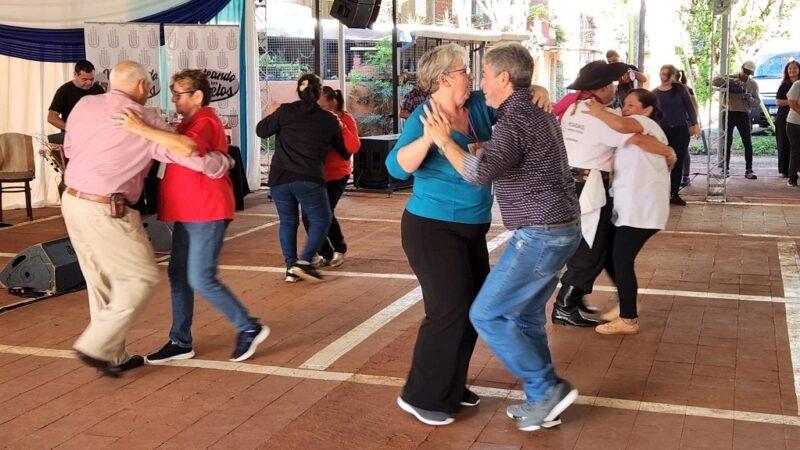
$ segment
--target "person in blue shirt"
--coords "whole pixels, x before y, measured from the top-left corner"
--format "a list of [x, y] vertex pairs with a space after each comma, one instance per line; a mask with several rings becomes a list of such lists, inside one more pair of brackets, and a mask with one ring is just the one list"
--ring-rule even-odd
[[[454, 422], [454, 416], [462, 406], [477, 406], [480, 398], [465, 386], [469, 363], [478, 335], [469, 320], [469, 309], [490, 270], [486, 238], [490, 226], [493, 197], [490, 185], [476, 186], [466, 182], [434, 145], [430, 136], [426, 135], [420, 117], [428, 100], [416, 108], [406, 121], [403, 131], [385, 163], [389, 172], [394, 178], [405, 179], [414, 176], [413, 195], [406, 206], [401, 223], [402, 247], [422, 288], [425, 316], [419, 330], [408, 378], [397, 403], [404, 410], [428, 425], [444, 425]], [[492, 127], [496, 120], [495, 110], [487, 106], [483, 92], [470, 92], [474, 81], [469, 68], [469, 53], [458, 44], [447, 44], [430, 50], [421, 57], [418, 66], [418, 82], [436, 101], [453, 126], [452, 139], [466, 151], [481, 152], [481, 143], [490, 140]], [[549, 106], [548, 91], [538, 87], [533, 92], [535, 102]]]

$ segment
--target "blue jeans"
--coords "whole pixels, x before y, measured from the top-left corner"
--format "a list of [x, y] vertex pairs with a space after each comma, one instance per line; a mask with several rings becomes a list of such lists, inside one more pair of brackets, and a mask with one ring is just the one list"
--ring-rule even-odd
[[289, 267], [298, 260], [297, 251], [297, 231], [300, 221], [298, 205], [301, 207], [309, 222], [308, 237], [299, 259], [309, 262], [325, 241], [332, 219], [332, 215], [325, 185], [307, 181], [297, 181], [270, 187], [272, 197], [277, 209], [280, 221], [279, 230], [279, 239], [286, 266]]
[[557, 285], [559, 273], [580, 242], [580, 224], [575, 224], [550, 230], [529, 228], [517, 229], [497, 264], [491, 271], [470, 310], [470, 318], [479, 335], [512, 373], [524, 382], [524, 389], [528, 403], [536, 403], [546, 399], [557, 380], [547, 342], [545, 306]]
[[206, 222], [175, 222], [173, 231], [172, 250], [168, 271], [172, 300], [173, 322], [169, 337], [171, 341], [182, 347], [192, 347], [191, 327], [193, 318], [195, 290], [204, 297], [233, 324], [238, 332], [249, 330], [256, 321], [226, 286], [217, 279], [217, 265], [227, 224], [224, 220]]

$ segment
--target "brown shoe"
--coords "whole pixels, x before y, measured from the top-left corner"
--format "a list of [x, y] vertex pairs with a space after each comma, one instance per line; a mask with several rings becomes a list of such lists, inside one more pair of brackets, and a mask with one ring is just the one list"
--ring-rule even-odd
[[595, 329], [595, 331], [600, 334], [611, 335], [619, 334], [624, 335], [631, 335], [639, 333], [638, 319], [628, 319], [618, 318], [608, 323], [598, 325]]

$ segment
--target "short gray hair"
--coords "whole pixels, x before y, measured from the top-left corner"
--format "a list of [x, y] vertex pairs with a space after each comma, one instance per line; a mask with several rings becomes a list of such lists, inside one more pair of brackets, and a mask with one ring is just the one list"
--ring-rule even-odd
[[419, 60], [418, 65], [417, 83], [420, 89], [431, 94], [439, 88], [438, 81], [438, 77], [442, 74], [450, 70], [456, 61], [462, 61], [466, 67], [469, 65], [469, 55], [465, 48], [457, 44], [449, 44], [438, 46], [426, 52]]
[[129, 93], [134, 90], [139, 82], [144, 81], [146, 88], [149, 84], [149, 76], [143, 67], [139, 63], [132, 61], [122, 61], [115, 66], [112, 70], [109, 77], [109, 81], [112, 89], [121, 90]]
[[496, 75], [505, 72], [509, 72], [509, 77], [514, 89], [519, 89], [530, 88], [533, 75], [534, 63], [529, 51], [523, 45], [516, 43], [505, 43], [492, 48], [484, 55], [484, 64], [490, 65]]

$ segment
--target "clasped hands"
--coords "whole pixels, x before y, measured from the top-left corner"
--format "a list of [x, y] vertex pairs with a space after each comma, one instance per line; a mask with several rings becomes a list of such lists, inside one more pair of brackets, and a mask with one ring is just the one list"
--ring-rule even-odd
[[429, 103], [423, 106], [424, 114], [419, 116], [424, 128], [424, 136], [426, 140], [440, 148], [443, 151], [447, 143], [452, 142], [451, 135], [452, 127], [448, 119], [442, 112], [436, 100], [431, 98]]

